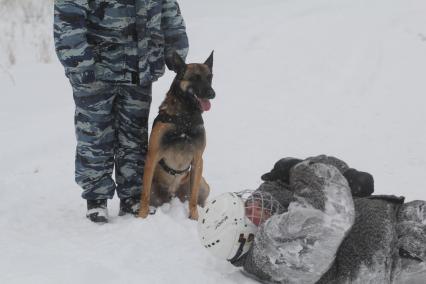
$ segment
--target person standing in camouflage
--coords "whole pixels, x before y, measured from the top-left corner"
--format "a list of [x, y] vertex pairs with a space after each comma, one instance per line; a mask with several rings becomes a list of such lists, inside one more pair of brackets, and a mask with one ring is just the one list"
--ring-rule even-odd
[[[136, 214], [139, 207], [138, 201], [142, 187], [142, 178], [148, 140], [148, 119], [151, 100], [151, 87], [153, 82], [163, 75], [169, 57], [175, 52], [185, 59], [188, 51], [188, 41], [183, 18], [176, 0], [55, 0], [54, 19], [54, 33], [56, 52], [72, 85], [75, 104], [75, 126], [77, 141], [75, 165], [75, 180], [83, 189], [82, 197], [87, 200], [87, 217], [94, 222], [107, 222], [107, 200], [112, 198], [116, 189], [120, 202], [120, 215], [129, 214]], [[111, 178], [115, 164], [115, 181]]]

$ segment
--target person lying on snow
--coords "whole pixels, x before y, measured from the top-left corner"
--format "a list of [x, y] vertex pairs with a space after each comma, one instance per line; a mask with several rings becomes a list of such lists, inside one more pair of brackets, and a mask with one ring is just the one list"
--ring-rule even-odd
[[201, 213], [198, 223], [199, 236], [204, 247], [217, 257], [228, 260], [234, 265], [243, 267], [245, 274], [264, 283], [426, 283], [426, 201], [415, 201], [404, 203], [404, 198], [387, 195], [371, 195], [374, 190], [374, 181], [372, 175], [349, 168], [345, 162], [333, 157], [322, 155], [303, 160], [288, 158], [279, 160], [272, 171], [262, 176], [264, 182], [257, 190], [223, 194], [209, 202]]

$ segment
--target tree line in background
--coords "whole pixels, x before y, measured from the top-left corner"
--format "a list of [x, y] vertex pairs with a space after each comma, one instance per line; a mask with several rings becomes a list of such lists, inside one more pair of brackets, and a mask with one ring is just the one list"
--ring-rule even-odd
[[53, 0], [0, 0], [0, 65], [3, 71], [8, 69], [19, 62], [24, 61], [47, 63], [51, 62], [54, 54], [53, 41]]

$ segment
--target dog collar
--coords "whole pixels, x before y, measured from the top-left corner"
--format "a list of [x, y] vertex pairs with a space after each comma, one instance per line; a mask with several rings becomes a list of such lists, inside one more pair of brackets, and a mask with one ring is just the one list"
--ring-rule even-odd
[[171, 175], [175, 176], [178, 175], [184, 174], [186, 172], [190, 170], [191, 166], [189, 166], [185, 169], [183, 170], [176, 170], [171, 168], [165, 163], [164, 159], [161, 159], [159, 162], [159, 163], [163, 169], [164, 170]]

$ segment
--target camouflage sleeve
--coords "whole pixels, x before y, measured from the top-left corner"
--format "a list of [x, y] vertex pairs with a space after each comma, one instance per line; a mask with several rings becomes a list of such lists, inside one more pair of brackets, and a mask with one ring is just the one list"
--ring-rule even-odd
[[179, 6], [176, 0], [163, 0], [162, 17], [161, 24], [165, 39], [165, 57], [169, 58], [175, 50], [184, 60], [186, 58], [188, 51], [189, 44], [186, 32], [185, 23], [181, 14]]
[[86, 38], [86, 17], [89, 9], [88, 0], [55, 0], [54, 5], [54, 37], [56, 53], [59, 59], [65, 68], [66, 74], [87, 72], [94, 68], [94, 60], [93, 51]]
[[397, 232], [398, 234], [398, 246], [406, 256], [426, 263], [426, 201], [416, 200], [403, 204], [398, 214]]

